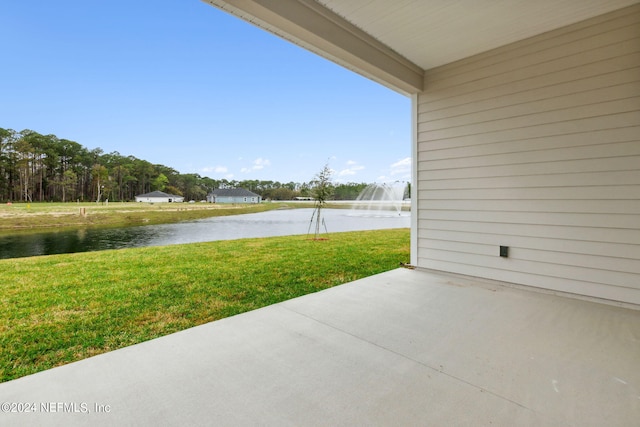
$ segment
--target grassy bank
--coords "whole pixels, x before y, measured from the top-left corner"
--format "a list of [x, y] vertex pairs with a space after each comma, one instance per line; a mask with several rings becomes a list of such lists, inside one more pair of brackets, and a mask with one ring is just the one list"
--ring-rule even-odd
[[156, 204], [125, 202], [112, 202], [107, 204], [85, 203], [24, 203], [4, 204], [0, 205], [0, 231], [44, 230], [50, 228], [109, 227], [171, 223], [217, 216], [262, 212], [267, 210], [298, 206], [295, 204], [271, 203], [232, 205], [200, 203], [191, 204], [187, 203], [164, 203]]
[[328, 240], [309, 240], [304, 236], [295, 236], [227, 241], [14, 259], [0, 261], [2, 279], [0, 286], [0, 381], [5, 381], [222, 318], [244, 312], [395, 268], [401, 263], [409, 262], [409, 229], [398, 229], [330, 234]]

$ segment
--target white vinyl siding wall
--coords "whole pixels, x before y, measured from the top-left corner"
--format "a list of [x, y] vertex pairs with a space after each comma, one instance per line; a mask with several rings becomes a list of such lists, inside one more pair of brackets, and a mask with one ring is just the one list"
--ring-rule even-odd
[[[425, 91], [417, 97], [417, 251], [417, 266], [636, 304], [640, 304], [640, 5], [636, 5], [425, 72]], [[499, 258], [499, 245], [510, 246], [509, 258]]]

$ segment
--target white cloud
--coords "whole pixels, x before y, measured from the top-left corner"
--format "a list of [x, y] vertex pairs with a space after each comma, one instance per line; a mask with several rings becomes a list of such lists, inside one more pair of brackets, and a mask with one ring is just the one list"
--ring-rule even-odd
[[217, 173], [226, 173], [228, 172], [228, 168], [224, 166], [217, 166], [213, 167], [209, 166], [201, 169], [201, 172], [208, 173], [214, 172]]
[[356, 175], [358, 171], [364, 170], [365, 168], [364, 166], [360, 165], [355, 161], [351, 160], [347, 160], [346, 165], [347, 167], [337, 172], [338, 177], [339, 176], [349, 176]]
[[366, 168], [363, 166], [355, 166], [353, 167], [344, 169], [338, 172], [338, 176], [349, 176], [354, 175], [359, 171], [363, 170]]
[[266, 167], [270, 166], [271, 164], [270, 160], [261, 158], [258, 158], [253, 161], [251, 166], [249, 167], [244, 167], [240, 169], [241, 173], [249, 173], [253, 171], [256, 171], [264, 169]]
[[258, 170], [262, 169], [266, 166], [270, 166], [271, 164], [269, 160], [267, 159], [257, 158], [259, 159], [254, 160], [252, 169], [254, 170]]
[[404, 177], [409, 178], [411, 173], [411, 157], [407, 157], [394, 163], [390, 167], [390, 172], [391, 176], [401, 175]]
[[388, 183], [396, 181], [411, 181], [411, 174], [412, 162], [411, 157], [406, 157], [390, 165], [386, 172], [389, 173], [378, 176], [376, 180], [377, 183]]

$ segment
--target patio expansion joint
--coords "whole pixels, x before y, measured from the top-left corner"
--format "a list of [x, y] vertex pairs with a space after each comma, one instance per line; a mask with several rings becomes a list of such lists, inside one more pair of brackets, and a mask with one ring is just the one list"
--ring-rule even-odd
[[307, 314], [281, 304], [281, 307], [291, 312], [323, 325], [367, 344], [400, 357], [434, 372], [445, 376], [458, 382], [465, 384], [482, 392], [487, 393], [497, 398], [515, 405], [525, 410], [530, 411], [539, 415], [543, 415], [534, 409], [526, 406], [521, 403], [488, 389], [480, 386], [462, 378], [447, 372], [439, 368], [431, 366], [421, 361], [402, 353], [367, 339]]

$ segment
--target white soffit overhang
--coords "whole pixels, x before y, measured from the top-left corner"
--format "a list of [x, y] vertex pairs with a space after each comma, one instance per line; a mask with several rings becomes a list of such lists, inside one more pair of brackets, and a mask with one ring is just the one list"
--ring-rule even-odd
[[640, 0], [392, 0], [203, 0], [344, 66], [405, 94], [422, 91], [424, 71], [442, 65], [634, 4]]

